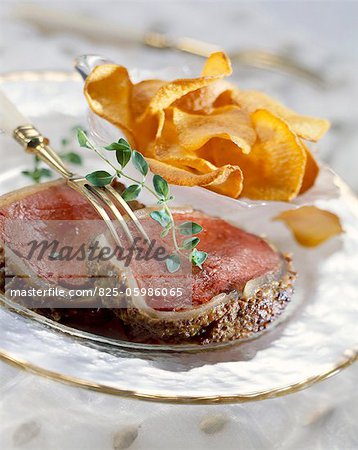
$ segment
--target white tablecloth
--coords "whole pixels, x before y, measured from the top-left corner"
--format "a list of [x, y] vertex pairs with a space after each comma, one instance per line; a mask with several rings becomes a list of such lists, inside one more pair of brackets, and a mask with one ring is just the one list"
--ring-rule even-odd
[[[114, 438], [131, 427], [138, 431], [138, 436], [130, 448], [134, 450], [191, 449], [199, 450], [220, 449], [230, 450], [297, 449], [352, 450], [358, 448], [356, 421], [358, 411], [356, 382], [358, 373], [358, 366], [351, 367], [336, 377], [314, 386], [307, 390], [281, 398], [251, 403], [231, 405], [188, 406], [167, 405], [129, 400], [67, 386], [20, 371], [0, 363], [1, 409], [0, 436], [1, 448], [5, 450], [19, 448], [19, 442], [23, 443], [22, 448], [37, 450], [112, 450]], [[223, 429], [213, 434], [206, 434], [199, 425], [208, 420], [225, 422]]]
[[[124, 446], [123, 433], [129, 440], [138, 428], [138, 436], [131, 445], [133, 449], [191, 448], [256, 449], [353, 449], [358, 448], [358, 436], [356, 422], [358, 411], [356, 382], [358, 371], [356, 366], [332, 379], [302, 392], [283, 398], [248, 404], [213, 406], [179, 406], [148, 403], [112, 397], [56, 383], [0, 363], [0, 443], [3, 450], [20, 447], [30, 449], [114, 449], [113, 438], [116, 434], [117, 449]], [[93, 0], [88, 2], [46, 1], [46, 5], [75, 11], [80, 14], [86, 12], [124, 24], [143, 29], [154, 27], [179, 35], [187, 35], [218, 43], [228, 49], [257, 47], [287, 52], [326, 75], [330, 85], [327, 90], [308, 95], [310, 86], [291, 93], [289, 82], [285, 96], [292, 106], [304, 112], [329, 117], [333, 123], [332, 133], [319, 144], [322, 156], [357, 192], [358, 132], [357, 124], [358, 56], [356, 49], [358, 30], [356, 23], [358, 4], [354, 2], [272, 2], [254, 3], [217, 1], [213, 2], [130, 2]], [[163, 54], [135, 46], [124, 47], [99, 44], [74, 35], [60, 33], [44, 35], [29, 25], [17, 21], [10, 16], [17, 1], [1, 0], [0, 5], [0, 59], [2, 72], [29, 69], [70, 69], [72, 57], [85, 53], [102, 54], [131, 67], [173, 66], [189, 61], [196, 64], [194, 59], [175, 53]], [[208, 435], [199, 426], [203, 421], [226, 422], [221, 431]], [[286, 82], [272, 77], [268, 85], [256, 86], [273, 93]], [[0, 154], [4, 164], [5, 150], [0, 148]]]

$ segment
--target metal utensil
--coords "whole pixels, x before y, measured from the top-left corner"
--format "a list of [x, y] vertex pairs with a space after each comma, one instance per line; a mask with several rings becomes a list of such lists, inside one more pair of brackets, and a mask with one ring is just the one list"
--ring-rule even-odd
[[[79, 34], [93, 40], [116, 44], [127, 44], [140, 43], [158, 49], [173, 49], [203, 57], [207, 57], [213, 52], [224, 49], [217, 45], [188, 37], [173, 37], [167, 33], [151, 30], [142, 32], [131, 27], [121, 25], [120, 27], [115, 24], [96, 18], [83, 15], [79, 17], [72, 12], [67, 12], [32, 4], [20, 4], [15, 11], [15, 16], [27, 22], [31, 22], [41, 29], [47, 32], [60, 31], [66, 31]], [[235, 51], [229, 55], [233, 63], [238, 63], [242, 65], [263, 69], [267, 69], [292, 74], [321, 86], [325, 86], [325, 80], [321, 74], [298, 61], [286, 56], [260, 49], [244, 49]]]
[[122, 246], [120, 238], [112, 221], [112, 217], [119, 223], [130, 242], [134, 242], [133, 235], [129, 229], [127, 221], [123, 216], [121, 211], [123, 211], [133, 223], [144, 239], [149, 243], [150, 240], [137, 217], [124, 200], [113, 187], [109, 186], [103, 187], [97, 187], [92, 184], [85, 178], [81, 176], [73, 174], [66, 166], [58, 155], [52, 148], [48, 139], [41, 134], [18, 110], [14, 104], [0, 90], [0, 128], [7, 134], [15, 139], [28, 152], [35, 155], [52, 168], [66, 180], [68, 186], [75, 190], [85, 197], [105, 222], [116, 244]]

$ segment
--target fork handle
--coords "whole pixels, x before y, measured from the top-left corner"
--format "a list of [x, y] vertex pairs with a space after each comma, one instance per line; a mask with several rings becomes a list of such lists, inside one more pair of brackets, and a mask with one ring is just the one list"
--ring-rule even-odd
[[73, 177], [73, 173], [69, 171], [57, 153], [53, 150], [49, 144], [49, 140], [42, 135], [33, 125], [23, 125], [18, 127], [13, 131], [13, 135], [17, 142], [19, 142], [25, 149], [28, 152], [35, 155], [45, 163], [50, 166], [64, 178], [68, 180]]

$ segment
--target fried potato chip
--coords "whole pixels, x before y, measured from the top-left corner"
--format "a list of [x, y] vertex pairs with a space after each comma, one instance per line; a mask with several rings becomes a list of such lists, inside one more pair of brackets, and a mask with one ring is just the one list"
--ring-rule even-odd
[[[205, 158], [205, 160], [209, 161], [214, 165], [218, 167], [226, 164], [239, 165], [243, 162], [237, 153], [234, 143], [225, 142], [214, 138], [196, 152], [194, 153], [200, 158]], [[305, 147], [306, 155], [306, 164], [301, 187], [299, 193], [300, 194], [304, 193], [313, 186], [319, 173], [319, 167], [309, 150]]]
[[[153, 156], [154, 158], [155, 152], [155, 145], [154, 145], [159, 124], [157, 116], [148, 116], [144, 122], [140, 123], [134, 123], [133, 126], [137, 144], [136, 149], [143, 153], [144, 156]], [[164, 125], [164, 116], [163, 118], [163, 127]]]
[[[160, 160], [166, 157], [169, 153], [174, 152], [180, 155], [182, 151], [178, 144], [176, 128], [175, 127], [172, 120], [172, 108], [168, 108], [165, 113], [166, 120], [165, 120], [162, 131], [161, 136], [153, 138], [149, 143], [145, 149], [142, 149], [144, 155], [150, 157], [155, 158]], [[143, 129], [143, 133], [147, 132]]]
[[232, 71], [230, 61], [226, 55], [221, 52], [217, 52], [210, 55], [204, 66], [201, 77], [188, 79], [178, 79], [167, 83], [159, 89], [149, 103], [147, 110], [153, 113], [163, 110], [169, 107], [173, 102], [187, 94], [200, 88], [208, 85], [223, 77], [230, 75]]
[[189, 114], [176, 108], [173, 109], [173, 122], [177, 131], [178, 142], [186, 150], [190, 151], [195, 150], [203, 146], [212, 138], [218, 138], [230, 140], [245, 153], [249, 153], [256, 139], [256, 135], [253, 129], [249, 115], [245, 112], [234, 106], [218, 108], [210, 115]]
[[135, 140], [132, 127], [131, 99], [132, 89], [132, 84], [127, 71], [124, 67], [112, 64], [105, 64], [95, 68], [86, 79], [84, 90], [85, 96], [91, 109], [98, 115], [121, 129], [125, 134], [131, 144], [135, 145]]
[[91, 109], [97, 114], [115, 125], [123, 131], [131, 145], [143, 153], [169, 182], [189, 186], [200, 185], [232, 197], [243, 195], [253, 199], [276, 200], [288, 201], [313, 186], [319, 171], [317, 163], [300, 138], [314, 141], [320, 138], [329, 128], [328, 121], [300, 115], [262, 93], [254, 91], [242, 91], [222, 78], [231, 74], [231, 64], [224, 52], [217, 52], [208, 57], [200, 77], [173, 81], [145, 80], [136, 84], [132, 83], [125, 68], [111, 64], [100, 66], [94, 69], [87, 79], [85, 86], [85, 94]]
[[[258, 138], [248, 155], [240, 152], [233, 152], [229, 145], [226, 150], [225, 145], [211, 147], [211, 160], [214, 164], [219, 166], [225, 163], [235, 164], [241, 168], [244, 178], [242, 196], [254, 199], [289, 201], [297, 195], [301, 187], [306, 163], [306, 152], [302, 145], [284, 122], [265, 110], [260, 110], [252, 114], [252, 119]], [[204, 152], [199, 152], [200, 156], [204, 158]]]
[[[197, 185], [209, 188], [211, 187], [205, 183], [212, 183], [212, 189], [223, 194], [236, 198], [242, 190], [242, 173], [240, 168], [235, 168], [238, 170], [226, 169], [227, 165], [223, 164], [221, 170], [207, 159], [199, 157], [195, 152], [193, 153], [184, 152], [178, 143], [174, 143], [169, 145], [164, 141], [160, 139], [155, 146], [155, 156], [157, 161], [164, 164], [154, 167], [154, 163], [150, 164], [152, 170], [159, 168], [164, 177], [165, 172], [170, 166], [170, 173], [165, 176], [170, 183], [193, 186]], [[180, 183], [180, 176], [184, 177]], [[176, 172], [176, 168], [181, 170]], [[205, 175], [205, 177], [200, 177], [200, 175]], [[186, 175], [183, 174], [186, 170]]]
[[240, 195], [242, 188], [242, 173], [239, 167], [229, 165], [218, 168], [208, 173], [202, 174], [193, 173], [188, 171], [165, 163], [157, 160], [148, 158], [149, 165], [153, 173], [159, 174], [163, 177], [170, 183], [183, 186], [203, 186], [221, 194], [236, 198]]
[[[148, 149], [148, 156], [153, 157], [158, 160], [177, 167], [196, 171], [202, 173], [206, 173], [217, 169], [218, 168], [206, 159], [198, 157], [196, 154], [192, 154], [188, 152], [183, 152], [183, 148], [177, 143], [176, 135], [172, 135], [170, 130], [171, 126], [174, 127], [171, 121], [165, 123], [165, 129], [163, 133], [164, 137], [163, 136], [155, 141], [153, 143]], [[167, 133], [171, 135], [168, 138], [166, 135]]]
[[183, 111], [190, 113], [194, 113], [209, 114], [215, 109], [214, 105], [217, 99], [225, 92], [232, 87], [231, 83], [223, 80], [219, 80], [214, 82], [207, 86], [198, 89], [183, 96], [174, 102], [171, 106], [178, 108]]
[[231, 94], [234, 101], [241, 107], [246, 109], [252, 113], [260, 109], [264, 109], [281, 118], [287, 123], [292, 131], [302, 138], [311, 141], [317, 141], [328, 131], [330, 124], [328, 120], [300, 115], [261, 92], [249, 90], [241, 90], [237, 89]]
[[230, 75], [232, 72], [231, 62], [227, 55], [223, 51], [219, 51], [211, 54], [207, 59], [201, 74], [202, 77], [222, 77]]
[[226, 55], [222, 52], [218, 52], [210, 55], [205, 64], [201, 77], [188, 79], [180, 79], [169, 82], [162, 86], [151, 99], [145, 111], [139, 119], [141, 121], [145, 122], [149, 115], [157, 115], [158, 119], [158, 130], [155, 136], [160, 136], [164, 124], [165, 116], [164, 110], [177, 100], [187, 94], [191, 92], [206, 86], [222, 78], [231, 74], [232, 70], [230, 61]]
[[317, 177], [319, 173], [319, 167], [317, 163], [313, 157], [310, 151], [306, 148], [305, 147], [306, 153], [306, 158], [307, 156], [305, 171], [302, 183], [299, 194], [301, 194], [305, 192], [313, 186]]
[[221, 92], [215, 100], [213, 104], [214, 108], [226, 106], [233, 105], [237, 104], [233, 97], [233, 93], [236, 89], [235, 85], [231, 89], [227, 89]]
[[183, 169], [192, 171], [195, 173], [204, 173], [202, 174], [208, 173], [217, 169], [216, 166], [205, 159], [197, 157], [193, 155], [186, 156], [178, 156], [180, 157], [171, 156], [164, 159], [162, 161], [175, 166], [179, 168], [183, 168]]
[[131, 108], [134, 118], [140, 117], [144, 112], [148, 106], [151, 100], [160, 88], [166, 84], [166, 81], [153, 79], [154, 80], [144, 80], [138, 83], [133, 85], [131, 99]]
[[156, 148], [155, 152], [156, 159], [174, 166], [188, 170], [192, 170], [199, 173], [207, 173], [217, 169], [217, 167], [207, 159], [201, 158], [195, 154], [183, 153], [179, 145], [174, 144], [169, 147], [164, 147]]
[[344, 232], [339, 218], [335, 213], [320, 209], [314, 206], [304, 206], [297, 209], [285, 211], [279, 214], [274, 220], [280, 220], [284, 222], [293, 233], [297, 242], [306, 247], [312, 247], [317, 246], [334, 236]]

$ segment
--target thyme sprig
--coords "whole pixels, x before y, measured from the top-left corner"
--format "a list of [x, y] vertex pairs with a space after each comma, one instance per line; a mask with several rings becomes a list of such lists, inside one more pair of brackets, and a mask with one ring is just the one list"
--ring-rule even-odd
[[[77, 138], [80, 146], [92, 150], [113, 169], [111, 173], [104, 170], [98, 170], [86, 175], [86, 179], [96, 186], [102, 187], [108, 185], [117, 177], [121, 177], [133, 182], [122, 192], [122, 198], [127, 202], [137, 199], [141, 192], [145, 190], [155, 197], [157, 203], [161, 208], [150, 213], [150, 217], [160, 225], [163, 229], [161, 236], [164, 237], [171, 232], [174, 246], [174, 251], [166, 260], [166, 265], [169, 272], [173, 273], [180, 269], [181, 263], [180, 257], [186, 258], [195, 266], [201, 268], [207, 257], [207, 253], [196, 248], [200, 241], [199, 237], [193, 235], [199, 234], [203, 229], [199, 224], [189, 221], [176, 225], [174, 217], [168, 204], [175, 198], [170, 193], [169, 185], [166, 180], [156, 173], [153, 177], [153, 187], [146, 185], [146, 179], [149, 169], [148, 163], [140, 152], [131, 148], [130, 144], [123, 138], [103, 148], [106, 151], [115, 153], [119, 167], [112, 163], [96, 146], [88, 137], [84, 130], [77, 128]], [[140, 180], [130, 176], [124, 170], [127, 165], [130, 161], [140, 174]], [[178, 241], [177, 233], [188, 237], [180, 245]]]
[[50, 178], [52, 177], [52, 173], [50, 169], [41, 167], [40, 166], [41, 163], [39, 158], [36, 156], [34, 156], [33, 161], [33, 169], [31, 170], [25, 170], [21, 172], [24, 176], [31, 178], [34, 183], [40, 183], [40, 181], [44, 178]]

